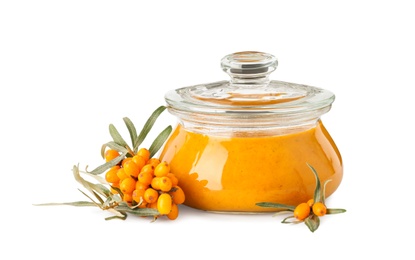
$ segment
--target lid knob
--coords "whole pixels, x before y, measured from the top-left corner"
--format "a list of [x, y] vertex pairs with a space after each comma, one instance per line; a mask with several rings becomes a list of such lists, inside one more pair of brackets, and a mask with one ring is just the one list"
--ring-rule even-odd
[[278, 64], [276, 57], [270, 54], [261, 52], [249, 51], [243, 52], [238, 52], [225, 56], [221, 61], [221, 65], [223, 70], [231, 76], [232, 82], [237, 83], [254, 83], [251, 81], [262, 81], [260, 82], [268, 81], [268, 75], [275, 70]]

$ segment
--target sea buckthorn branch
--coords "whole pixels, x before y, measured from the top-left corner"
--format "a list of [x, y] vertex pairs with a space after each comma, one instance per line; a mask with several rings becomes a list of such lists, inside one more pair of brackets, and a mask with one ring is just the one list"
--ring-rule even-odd
[[286, 213], [294, 214], [283, 219], [281, 223], [297, 224], [304, 222], [311, 232], [313, 232], [317, 230], [320, 224], [320, 217], [321, 217], [327, 214], [334, 214], [343, 213], [347, 211], [344, 209], [336, 208], [327, 208], [325, 202], [325, 189], [327, 184], [331, 181], [330, 179], [325, 182], [322, 189], [321, 187], [321, 183], [317, 172], [311, 165], [307, 164], [315, 176], [316, 182], [313, 199], [311, 199], [306, 202], [301, 203], [296, 206], [276, 203], [270, 202], [260, 202], [255, 205], [262, 207], [275, 208], [281, 210], [273, 216]]
[[[115, 214], [105, 219], [126, 219], [128, 214], [143, 216], [152, 216], [154, 220], [164, 215], [172, 221], [178, 217], [178, 205], [183, 203], [185, 199], [184, 191], [178, 186], [178, 179], [170, 170], [168, 162], [162, 162], [157, 158], [153, 157], [166, 141], [173, 129], [170, 125], [160, 132], [151, 145], [149, 149], [139, 147], [153, 126], [159, 116], [167, 108], [161, 105], [151, 115], [138, 136], [135, 126], [128, 117], [122, 118], [129, 132], [132, 146], [130, 147], [113, 124], [109, 125], [110, 134], [113, 140], [102, 145], [101, 150], [101, 155], [106, 162], [91, 171], [86, 170], [81, 172], [78, 165], [73, 166], [73, 173], [75, 180], [83, 186], [91, 195], [81, 190], [78, 190], [90, 200], [61, 203], [47, 203], [34, 205], [60, 205], [83, 206], [95, 206]], [[99, 183], [93, 183], [83, 178], [80, 174], [96, 179]], [[105, 173], [105, 178], [98, 175]]]

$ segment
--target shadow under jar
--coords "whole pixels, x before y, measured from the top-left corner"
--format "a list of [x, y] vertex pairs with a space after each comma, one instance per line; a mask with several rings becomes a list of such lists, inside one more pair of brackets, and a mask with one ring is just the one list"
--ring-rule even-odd
[[340, 185], [343, 174], [342, 159], [337, 147], [322, 123], [320, 117], [329, 111], [334, 100], [334, 94], [326, 90], [310, 86], [270, 80], [268, 75], [277, 68], [277, 59], [272, 55], [260, 52], [239, 52], [225, 56], [221, 62], [222, 69], [230, 75], [231, 80], [180, 88], [166, 93], [165, 97], [169, 112], [178, 118], [178, 124], [161, 152], [160, 159], [170, 163], [171, 171], [179, 178], [179, 183], [186, 195], [185, 205], [202, 210], [224, 212], [263, 212], [276, 210], [257, 206], [257, 202], [271, 202], [294, 205], [304, 202], [313, 197], [316, 181], [308, 164], [315, 168], [322, 183], [330, 179], [326, 187], [326, 197], [330, 196]]

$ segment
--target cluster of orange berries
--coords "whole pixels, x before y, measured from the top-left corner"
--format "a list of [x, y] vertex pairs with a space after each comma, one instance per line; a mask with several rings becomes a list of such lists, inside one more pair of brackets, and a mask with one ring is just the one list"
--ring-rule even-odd
[[324, 203], [320, 202], [318, 202], [314, 203], [314, 199], [311, 199], [306, 202], [298, 204], [294, 210], [294, 217], [298, 219], [299, 220], [303, 220], [305, 219], [312, 213], [319, 217], [324, 216], [327, 212], [327, 208]]
[[[175, 220], [179, 215], [178, 205], [185, 201], [185, 195], [183, 191], [178, 185], [178, 180], [176, 176], [170, 172], [170, 166], [166, 161], [161, 162], [158, 158], [150, 158], [150, 154], [149, 150], [145, 148], [141, 148], [133, 157], [125, 157], [118, 165], [114, 166], [107, 171], [105, 177], [106, 181], [113, 187], [111, 190], [113, 194], [121, 192], [123, 201], [136, 205], [140, 208], [152, 208], [157, 209], [160, 215], [166, 215], [168, 219]], [[120, 155], [118, 151], [110, 149], [105, 152], [105, 159], [107, 162], [112, 160]]]

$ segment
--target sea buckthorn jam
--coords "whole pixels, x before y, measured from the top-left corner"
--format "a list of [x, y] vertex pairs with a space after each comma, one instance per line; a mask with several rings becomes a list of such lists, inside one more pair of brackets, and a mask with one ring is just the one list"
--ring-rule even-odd
[[167, 162], [177, 177], [186, 196], [185, 204], [191, 207], [203, 210], [225, 212], [259, 212], [276, 210], [257, 206], [256, 203], [265, 201], [292, 205], [296, 205], [313, 197], [316, 181], [310, 170], [308, 165], [312, 165], [318, 172], [322, 183], [330, 179], [325, 190], [327, 198], [340, 186], [343, 174], [342, 159], [336, 146], [319, 117], [329, 111], [334, 100], [334, 94], [326, 90], [314, 87], [285, 82], [270, 80], [268, 75], [277, 68], [277, 60], [273, 55], [259, 52], [238, 52], [224, 57], [221, 64], [224, 71], [230, 75], [231, 80], [182, 88], [170, 91], [165, 96], [169, 112], [177, 117], [179, 123], [166, 143], [159, 159]]

